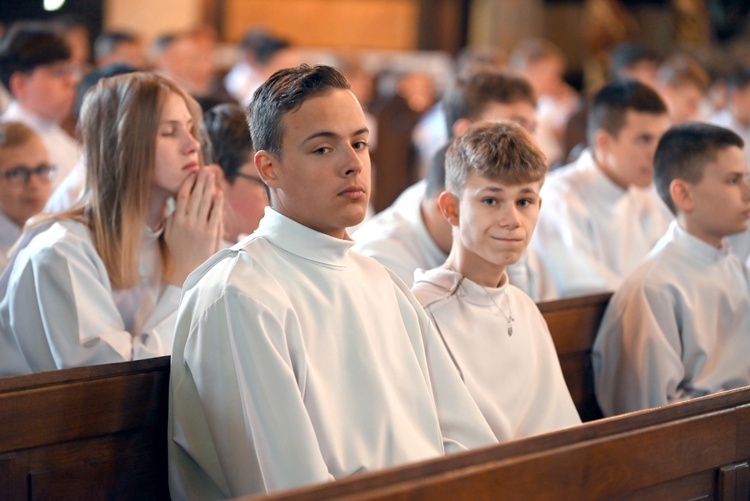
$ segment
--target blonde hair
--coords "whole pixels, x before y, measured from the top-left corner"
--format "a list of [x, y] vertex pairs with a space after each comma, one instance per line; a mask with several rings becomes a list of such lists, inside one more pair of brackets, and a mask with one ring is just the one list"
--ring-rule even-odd
[[[193, 120], [191, 132], [196, 139], [200, 139], [201, 110], [196, 101], [170, 79], [153, 73], [137, 72], [102, 79], [86, 93], [82, 107], [79, 124], [79, 135], [83, 143], [86, 166], [86, 183], [80, 203], [68, 211], [50, 217], [77, 219], [88, 225], [91, 230], [94, 245], [106, 268], [113, 288], [128, 288], [137, 284], [140, 249], [143, 229], [148, 217], [155, 165], [155, 154], [157, 130], [164, 105], [170, 93], [175, 93], [184, 99]], [[164, 274], [170, 271], [171, 261], [161, 237]]]

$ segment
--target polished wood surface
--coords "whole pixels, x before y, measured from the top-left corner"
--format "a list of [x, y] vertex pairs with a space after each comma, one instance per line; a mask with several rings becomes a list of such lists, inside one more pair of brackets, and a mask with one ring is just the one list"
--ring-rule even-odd
[[166, 477], [166, 421], [168, 406], [169, 356], [156, 359], [71, 369], [29, 375], [0, 378], [0, 498], [4, 500], [51, 499], [163, 499], [168, 497]]

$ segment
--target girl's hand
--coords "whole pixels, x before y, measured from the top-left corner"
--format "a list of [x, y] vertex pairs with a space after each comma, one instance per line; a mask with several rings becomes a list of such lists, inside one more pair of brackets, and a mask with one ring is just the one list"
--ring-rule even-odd
[[173, 260], [173, 267], [170, 276], [166, 277], [167, 282], [181, 287], [189, 274], [218, 250], [223, 232], [223, 193], [218, 187], [213, 167], [204, 167], [196, 174], [188, 176], [178, 190], [174, 212], [165, 221], [165, 241]]

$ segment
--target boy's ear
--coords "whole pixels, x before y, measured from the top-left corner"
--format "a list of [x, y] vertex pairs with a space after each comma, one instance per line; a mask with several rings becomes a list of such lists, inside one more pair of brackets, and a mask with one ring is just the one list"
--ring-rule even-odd
[[681, 179], [674, 179], [670, 184], [670, 195], [676, 208], [685, 213], [690, 213], [694, 207], [694, 201], [690, 184]]
[[452, 128], [453, 137], [455, 138], [460, 136], [466, 130], [472, 125], [472, 121], [466, 118], [460, 118], [454, 122]]
[[270, 187], [276, 187], [279, 178], [278, 165], [278, 160], [273, 154], [265, 150], [258, 150], [255, 154], [253, 159], [262, 180]]
[[22, 99], [24, 94], [26, 79], [26, 75], [20, 71], [15, 71], [11, 76], [9, 82], [9, 90], [15, 99]]
[[605, 156], [609, 151], [609, 147], [612, 137], [606, 129], [600, 128], [594, 134], [594, 146], [596, 151]]
[[452, 226], [458, 226], [459, 222], [459, 198], [455, 195], [447, 191], [443, 191], [438, 198], [438, 205], [443, 216]]

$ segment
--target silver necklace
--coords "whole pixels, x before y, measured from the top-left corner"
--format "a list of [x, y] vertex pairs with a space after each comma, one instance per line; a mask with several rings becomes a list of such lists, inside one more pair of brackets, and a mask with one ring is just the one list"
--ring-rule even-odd
[[[513, 336], [513, 323], [515, 320], [512, 314], [512, 310], [510, 301], [506, 290], [504, 296], [508, 305], [509, 314], [507, 316], [505, 313], [499, 306], [495, 301], [491, 294], [486, 290], [488, 289], [480, 284], [476, 284], [480, 286], [492, 303], [501, 314], [506, 320], [508, 327], [507, 332], [508, 336]], [[445, 265], [451, 270], [460, 275], [461, 279], [459, 283], [459, 287], [462, 287], [462, 282], [465, 277], [459, 272], [449, 263], [446, 261]]]

